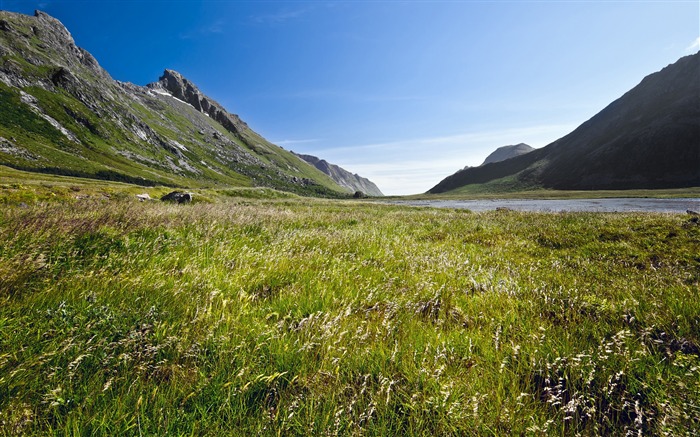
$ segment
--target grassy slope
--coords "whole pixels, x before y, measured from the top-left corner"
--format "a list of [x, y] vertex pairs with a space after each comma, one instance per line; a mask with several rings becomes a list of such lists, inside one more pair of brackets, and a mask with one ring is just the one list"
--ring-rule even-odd
[[[272, 144], [246, 127], [239, 136], [233, 135], [217, 123], [187, 105], [169, 97], [141, 95], [141, 103], [131, 98], [108, 77], [98, 77], [94, 71], [40, 40], [32, 29], [34, 25], [50, 39], [50, 29], [46, 29], [32, 17], [0, 12], [0, 16], [9, 23], [10, 31], [0, 33], [0, 45], [7, 48], [0, 59], [0, 63], [31, 82], [40, 81], [49, 82], [61, 65], [71, 64], [70, 75], [76, 82], [77, 91], [70, 85], [50, 91], [37, 86], [27, 86], [22, 89], [36, 100], [36, 106], [71, 132], [78, 141], [72, 141], [20, 100], [20, 91], [0, 82], [0, 137], [10, 140], [11, 148], [0, 146], [0, 164], [31, 171], [151, 185], [164, 185], [186, 187], [230, 187], [267, 186], [299, 194], [338, 197], [349, 194], [326, 175], [297, 158], [290, 152]], [[260, 162], [240, 162], [231, 155], [234, 150], [223, 151], [227, 158], [223, 159], [212, 139], [199, 133], [203, 126], [209, 126], [243, 150], [250, 151]], [[182, 144], [186, 150], [179, 150], [177, 155], [163, 147], [152, 137], [147, 141], [133, 133], [144, 128], [143, 122], [166, 142], [174, 140]], [[78, 95], [85, 95], [100, 108], [101, 114], [82, 102]], [[291, 181], [292, 177], [314, 180], [318, 185], [304, 185]], [[30, 63], [25, 57], [34, 59]]]
[[619, 197], [700, 197], [700, 187], [693, 187], [669, 189], [638, 189], [616, 190], [563, 190], [547, 189], [537, 186], [528, 185], [518, 180], [518, 174], [480, 184], [470, 184], [442, 193], [432, 194], [428, 193], [409, 196], [411, 198], [440, 199], [464, 199], [487, 198], [594, 198]]
[[684, 215], [483, 213], [394, 207], [360, 203], [299, 200], [247, 200], [233, 197], [229, 202], [183, 206], [118, 201], [82, 200], [3, 208], [0, 213], [0, 428], [2, 434], [278, 434], [456, 435], [475, 434], [597, 434], [633, 432], [680, 435], [699, 431], [700, 377], [700, 304], [696, 296], [700, 278], [700, 227]]
[[[16, 167], [34, 171], [92, 177], [100, 179], [122, 179], [126, 181], [142, 180], [146, 184], [190, 185], [194, 182], [186, 177], [176, 175], [167, 169], [155, 170], [134, 162], [114, 153], [113, 144], [120, 144], [123, 150], [137, 151], [141, 154], [148, 153], [152, 147], [135, 142], [110, 124], [101, 122], [81, 103], [71, 96], [60, 93], [50, 93], [38, 88], [28, 88], [27, 91], [37, 98], [41, 107], [64, 126], [76, 135], [82, 144], [72, 142], [46, 121], [20, 102], [18, 92], [0, 83], [0, 99], [1, 105], [0, 135], [6, 138], [15, 138], [15, 142], [37, 159], [25, 159], [21, 156], [5, 153], [0, 155], [1, 162]], [[92, 131], [69, 116], [64, 108], [69, 108], [97, 129]]]
[[[168, 123], [163, 123], [153, 112], [134, 102], [128, 109], [137, 114], [164, 138], [178, 139], [189, 150], [183, 153], [200, 173], [183, 172], [179, 175], [164, 163], [168, 154], [165, 150], [129, 136], [119, 127], [98, 119], [80, 102], [66, 93], [51, 93], [38, 88], [26, 88], [28, 92], [37, 99], [40, 107], [76, 135], [82, 144], [73, 143], [49, 123], [20, 102], [19, 93], [0, 82], [0, 136], [12, 139], [37, 159], [28, 159], [24, 156], [0, 151], [0, 162], [26, 170], [138, 183], [145, 185], [163, 184], [173, 186], [203, 187], [208, 186], [251, 186], [251, 180], [217, 161], [215, 152], [188, 139], [195, 135], [192, 124], [175, 110], [188, 111], [189, 107], [176, 101], [168, 101], [160, 106], [160, 113], [168, 117]], [[340, 195], [338, 186], [324, 174], [291, 155], [291, 153], [271, 144], [254, 133], [246, 132], [246, 140], [256, 145], [252, 148], [228, 132], [217, 123], [202, 116], [218, 132], [243, 148], [250, 150], [264, 162], [275, 166], [267, 170], [252, 165], [250, 170], [261, 179], [257, 183], [267, 183], [266, 172], [275, 177], [276, 169], [298, 168], [298, 172], [288, 172], [295, 176], [314, 180], [320, 184], [316, 192], [322, 195]], [[133, 153], [151, 162], [139, 162], [117, 154], [116, 150]], [[300, 187], [290, 184], [278, 187], [289, 191], [304, 192]], [[81, 124], [68, 114], [65, 107], [85, 121]], [[206, 159], [209, 166], [201, 164], [202, 158]], [[311, 194], [314, 189], [309, 188], [305, 191]]]

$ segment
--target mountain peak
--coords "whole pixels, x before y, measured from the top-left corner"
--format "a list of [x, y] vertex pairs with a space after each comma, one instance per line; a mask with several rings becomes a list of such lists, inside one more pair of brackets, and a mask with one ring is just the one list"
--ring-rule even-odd
[[[74, 39], [68, 30], [61, 21], [40, 10], [35, 10], [34, 17], [41, 22], [42, 26], [49, 28], [55, 43], [58, 43], [65, 47], [73, 48], [75, 45]], [[36, 26], [32, 28], [35, 34], [40, 33], [39, 27]], [[40, 37], [42, 35], [36, 35]]]
[[534, 148], [524, 143], [520, 143], [515, 145], [504, 146], [500, 147], [490, 154], [485, 160], [482, 164], [482, 166], [487, 164], [492, 163], [503, 161], [532, 151]]
[[[50, 72], [62, 69], [67, 70], [73, 75], [79, 76], [87, 70], [91, 75], [111, 79], [107, 73], [99, 65], [93, 56], [85, 50], [77, 46], [72, 36], [65, 26], [57, 19], [42, 11], [36, 10], [33, 16], [0, 10], [0, 45], [2, 45], [4, 59], [9, 56], [9, 63], [0, 68], [0, 76], [4, 83], [20, 86], [38, 85], [44, 88], [51, 88], [52, 77], [47, 77], [47, 70], [38, 67], [43, 65], [50, 66]], [[11, 59], [11, 53], [25, 61], [18, 64]]]
[[206, 112], [202, 106], [203, 101], [208, 100], [195, 85], [178, 72], [170, 69], [165, 69], [163, 74], [156, 83], [152, 87], [161, 87], [172, 94], [175, 97], [192, 105], [198, 110], [202, 112]]
[[223, 106], [200, 91], [199, 88], [177, 71], [170, 69], [165, 69], [163, 74], [158, 81], [147, 85], [147, 88], [164, 90], [176, 98], [192, 106], [198, 111], [207, 115], [221, 124], [229, 131], [235, 134], [248, 127], [237, 115], [228, 113]]

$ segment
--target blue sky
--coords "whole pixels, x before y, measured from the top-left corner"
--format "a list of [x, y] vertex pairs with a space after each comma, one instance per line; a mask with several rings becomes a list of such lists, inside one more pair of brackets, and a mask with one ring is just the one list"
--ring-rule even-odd
[[66, 24], [78, 45], [90, 51], [114, 78], [142, 85], [157, 80], [166, 67], [177, 70], [198, 85], [201, 90], [244, 119], [257, 132], [286, 149], [315, 155], [373, 180], [386, 195], [425, 192], [443, 178], [466, 165], [478, 165], [496, 147], [523, 142], [541, 148], [575, 128], [652, 73], [700, 49], [700, 3], [696, 1], [371, 1], [335, 2], [90, 0], [56, 1], [0, 0], [0, 9], [30, 14], [40, 8]]

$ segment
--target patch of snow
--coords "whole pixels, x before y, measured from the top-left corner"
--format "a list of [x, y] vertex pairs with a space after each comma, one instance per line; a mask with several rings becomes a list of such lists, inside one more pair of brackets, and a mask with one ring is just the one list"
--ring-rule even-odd
[[196, 108], [192, 105], [176, 97], [171, 95], [172, 98], [179, 101], [180, 102], [189, 106], [196, 110]]
[[191, 104], [176, 97], [170, 93], [164, 90], [156, 88], [152, 88], [151, 91], [157, 94], [170, 97], [178, 101], [191, 107], [196, 110], [196, 108], [192, 105]]
[[171, 94], [163, 90], [154, 88], [152, 89], [150, 89], [150, 91], [156, 94], [173, 97]]

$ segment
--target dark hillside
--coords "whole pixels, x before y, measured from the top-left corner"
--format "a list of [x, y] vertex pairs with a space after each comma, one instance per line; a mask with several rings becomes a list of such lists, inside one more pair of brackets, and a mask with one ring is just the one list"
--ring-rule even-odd
[[443, 180], [429, 192], [436, 193], [452, 190], [468, 184], [479, 184], [507, 177], [515, 177], [520, 184], [566, 190], [682, 188], [700, 185], [700, 53], [684, 58], [656, 73], [649, 75], [638, 85], [566, 136], [541, 149], [506, 161], [463, 170]]

